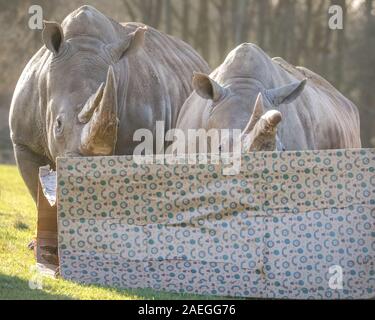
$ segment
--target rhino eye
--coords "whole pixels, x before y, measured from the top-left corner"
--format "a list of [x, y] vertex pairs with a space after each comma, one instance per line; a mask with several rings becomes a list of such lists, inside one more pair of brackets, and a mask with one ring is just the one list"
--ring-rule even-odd
[[57, 135], [61, 135], [63, 131], [63, 126], [62, 119], [59, 115], [59, 117], [57, 117], [55, 124], [55, 132]]

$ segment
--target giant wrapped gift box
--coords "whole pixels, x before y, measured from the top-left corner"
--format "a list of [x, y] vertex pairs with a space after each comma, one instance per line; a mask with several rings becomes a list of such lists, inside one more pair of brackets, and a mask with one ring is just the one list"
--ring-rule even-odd
[[61, 276], [69, 280], [90, 284], [98, 284], [123, 288], [148, 288], [173, 292], [225, 296], [284, 298], [370, 298], [375, 296], [375, 151], [362, 149], [294, 152], [265, 152], [243, 155], [240, 172], [234, 175], [223, 175], [223, 165], [214, 163], [202, 164], [137, 164], [132, 157], [59, 158], [57, 162], [57, 199], [59, 260]]

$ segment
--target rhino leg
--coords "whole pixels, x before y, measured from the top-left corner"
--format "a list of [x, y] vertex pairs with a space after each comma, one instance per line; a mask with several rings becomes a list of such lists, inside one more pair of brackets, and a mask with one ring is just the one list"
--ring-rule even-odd
[[28, 147], [21, 145], [14, 145], [14, 150], [16, 162], [20, 173], [35, 203], [37, 203], [38, 181], [39, 167], [49, 164], [48, 158], [38, 155], [31, 151]]

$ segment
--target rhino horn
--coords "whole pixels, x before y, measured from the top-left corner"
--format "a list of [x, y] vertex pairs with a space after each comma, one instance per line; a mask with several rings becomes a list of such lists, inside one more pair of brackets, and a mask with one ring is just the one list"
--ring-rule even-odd
[[269, 126], [273, 128], [275, 128], [282, 120], [282, 115], [279, 111], [275, 110], [270, 110], [261, 117], [261, 119], [264, 119]]
[[267, 90], [265, 91], [265, 95], [269, 102], [274, 106], [278, 106], [281, 104], [287, 104], [293, 102], [302, 92], [306, 84], [307, 80], [308, 79], [305, 79], [301, 81], [297, 81], [284, 86], [272, 89]]
[[145, 37], [145, 32], [147, 31], [147, 27], [146, 26], [142, 27], [139, 27], [133, 32], [129, 34], [126, 38], [108, 46], [108, 49], [111, 54], [113, 58], [116, 62], [123, 58], [125, 55], [129, 55], [134, 53], [138, 51], [143, 45]]
[[265, 151], [272, 151], [276, 150], [277, 138], [277, 125], [282, 121], [282, 117], [280, 112], [276, 110], [271, 110], [264, 114], [254, 127], [253, 131], [249, 134], [243, 135], [242, 142], [243, 143], [242, 148], [242, 152]]
[[261, 93], [259, 93], [256, 100], [251, 117], [245, 129], [244, 130], [244, 134], [247, 134], [251, 132], [257, 123], [264, 113], [265, 107], [264, 109], [263, 97]]
[[[110, 65], [107, 75], [107, 79], [104, 88], [99, 88], [97, 93], [93, 97], [89, 99], [88, 106], [86, 112], [80, 114], [80, 120], [87, 121], [81, 133], [81, 153], [85, 155], [110, 155], [114, 153], [117, 137], [118, 125], [119, 121], [117, 117], [117, 88], [113, 69]], [[91, 119], [87, 119], [91, 113]]]
[[102, 83], [98, 89], [88, 100], [82, 109], [78, 116], [79, 121], [84, 124], [86, 124], [91, 118], [95, 110], [99, 105], [101, 100], [102, 100], [104, 89], [104, 83]]
[[242, 134], [242, 151], [246, 153], [246, 152], [257, 151], [271, 151], [275, 150], [276, 146], [276, 132], [278, 124], [282, 121], [282, 116], [280, 112], [276, 110], [271, 110], [265, 113], [265, 108], [264, 108], [262, 95], [260, 92], [254, 106], [252, 115], [249, 122], [244, 130]]

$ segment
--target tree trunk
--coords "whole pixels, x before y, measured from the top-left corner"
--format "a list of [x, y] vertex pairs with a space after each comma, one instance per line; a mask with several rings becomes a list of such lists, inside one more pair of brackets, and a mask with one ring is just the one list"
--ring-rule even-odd
[[345, 26], [347, 9], [345, 0], [333, 0], [331, 5], [340, 5], [343, 10], [343, 14], [344, 28], [341, 30], [335, 30], [336, 36], [337, 34], [336, 45], [336, 55], [334, 67], [334, 74], [333, 76], [335, 84], [339, 90], [342, 86], [343, 77], [344, 61], [345, 57], [344, 54], [346, 38], [345, 35]]
[[165, 31], [167, 34], [171, 34], [172, 32], [172, 12], [171, 8], [172, 4], [171, 5], [171, 0], [164, 0], [164, 10], [165, 16], [164, 14], [165, 22]]
[[182, 9], [183, 9], [182, 16], [182, 39], [187, 42], [189, 42], [190, 38], [190, 11], [191, 5], [190, 0], [183, 0], [183, 4]]
[[196, 36], [196, 48], [199, 48], [203, 57], [206, 61], [210, 61], [210, 32], [209, 15], [208, 17], [209, 11], [209, 0], [201, 1], [200, 2], [197, 28], [195, 38]]

